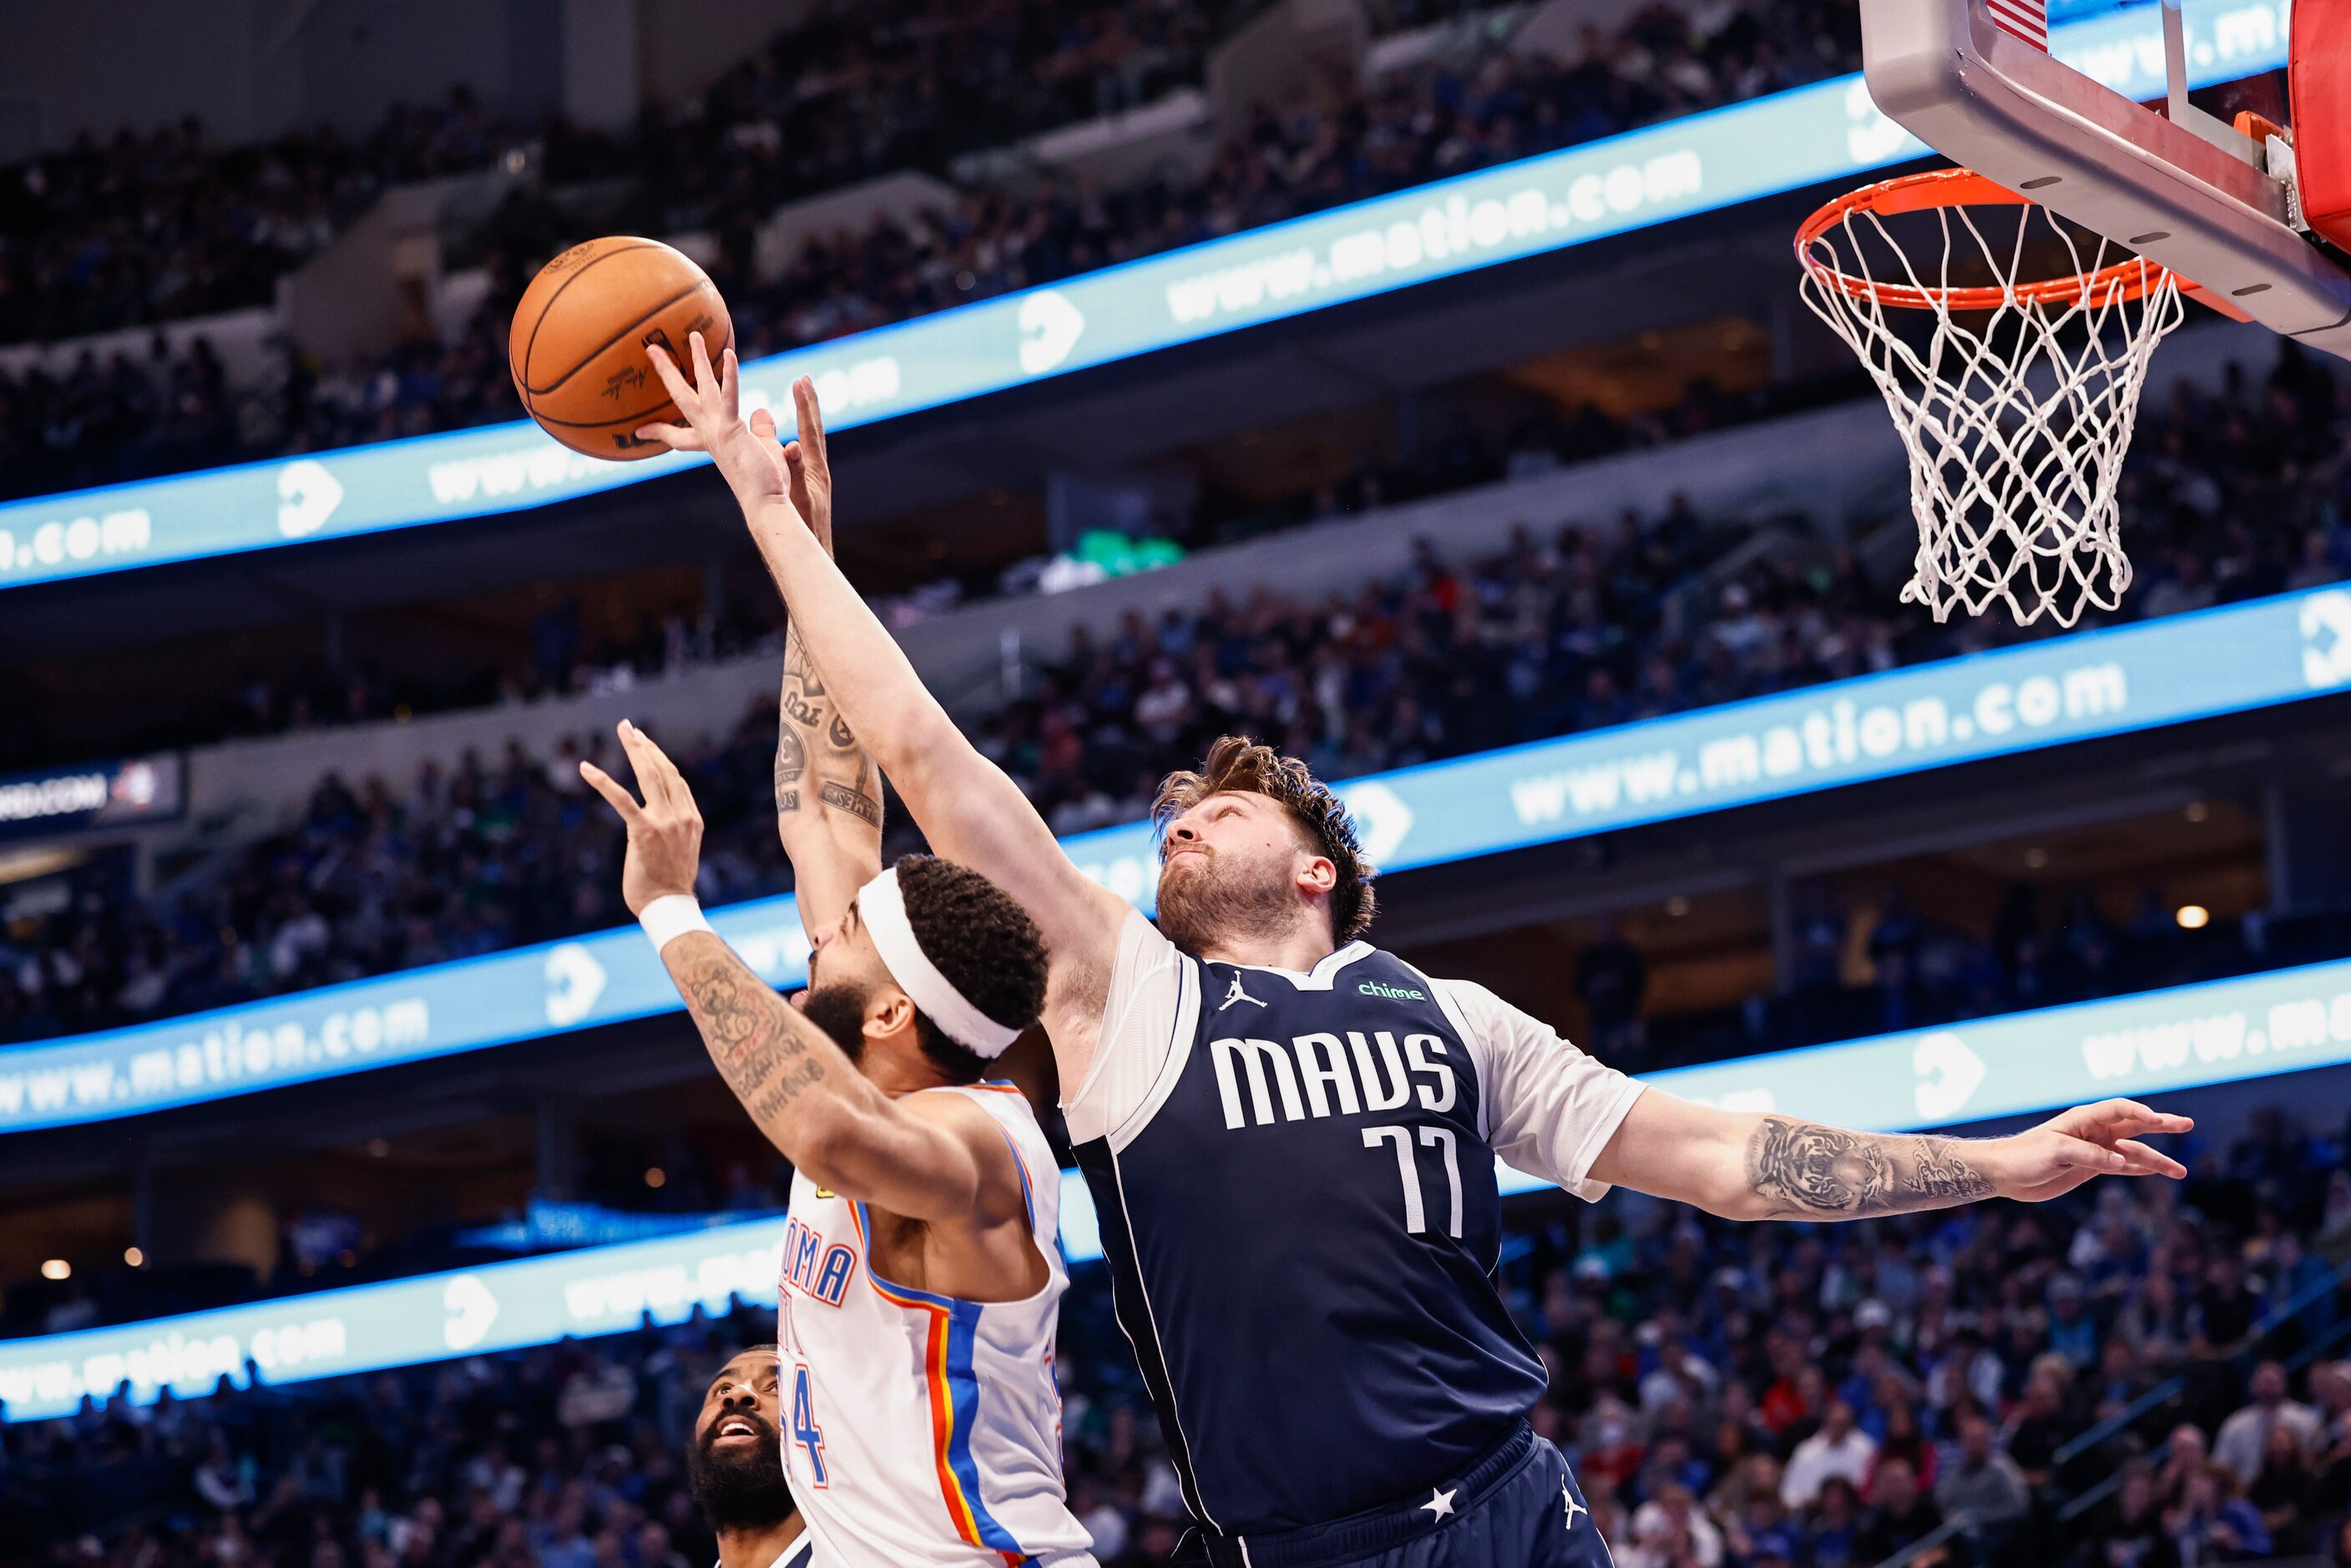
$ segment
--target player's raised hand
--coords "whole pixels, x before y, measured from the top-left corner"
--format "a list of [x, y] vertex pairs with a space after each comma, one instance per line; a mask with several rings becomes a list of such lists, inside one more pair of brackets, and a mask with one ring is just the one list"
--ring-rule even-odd
[[[790, 474], [789, 499], [827, 554], [832, 553], [832, 485], [820, 407], [812, 379], [802, 375], [792, 385], [799, 434], [781, 448]], [[767, 416], [771, 435], [774, 429], [772, 416], [763, 408], [751, 416], [755, 433], [762, 417]]]
[[1998, 1195], [2025, 1201], [2041, 1201], [2064, 1194], [2099, 1175], [2185, 1176], [2185, 1166], [2140, 1140], [2146, 1135], [2184, 1134], [2195, 1126], [2189, 1117], [2156, 1112], [2132, 1100], [2114, 1099], [2066, 1111], [2034, 1128], [1998, 1142], [2001, 1152], [1990, 1169]]
[[584, 759], [578, 764], [582, 779], [611, 804], [626, 827], [627, 844], [622, 880], [623, 900], [633, 915], [659, 896], [694, 893], [704, 823], [686, 783], [673, 763], [647, 736], [623, 718], [616, 728], [644, 800], [642, 806], [628, 789], [594, 764]]
[[660, 441], [674, 450], [708, 452], [747, 513], [763, 503], [790, 499], [791, 474], [777, 437], [778, 428], [772, 413], [761, 407], [747, 422], [739, 410], [738, 364], [733, 348], [725, 349], [714, 368], [701, 333], [688, 336], [694, 379], [690, 382], [664, 346], [648, 345], [647, 355], [686, 423], [654, 423], [640, 427], [635, 434], [642, 439]]

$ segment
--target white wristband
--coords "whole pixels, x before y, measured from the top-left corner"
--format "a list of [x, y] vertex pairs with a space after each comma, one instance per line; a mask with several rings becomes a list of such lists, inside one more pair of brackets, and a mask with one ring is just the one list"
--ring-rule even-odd
[[677, 937], [696, 931], [709, 932], [712, 928], [692, 894], [672, 894], [655, 898], [639, 915], [640, 924], [658, 952]]

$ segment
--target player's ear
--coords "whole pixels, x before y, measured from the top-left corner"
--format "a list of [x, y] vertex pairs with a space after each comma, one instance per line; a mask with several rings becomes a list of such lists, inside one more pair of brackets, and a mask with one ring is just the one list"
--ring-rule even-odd
[[1297, 886], [1301, 893], [1328, 894], [1335, 888], [1337, 874], [1334, 862], [1326, 856], [1314, 855], [1305, 858], [1296, 872]]
[[910, 998], [894, 987], [878, 987], [870, 998], [863, 1029], [868, 1040], [888, 1039], [901, 1032], [914, 1030], [916, 1009]]

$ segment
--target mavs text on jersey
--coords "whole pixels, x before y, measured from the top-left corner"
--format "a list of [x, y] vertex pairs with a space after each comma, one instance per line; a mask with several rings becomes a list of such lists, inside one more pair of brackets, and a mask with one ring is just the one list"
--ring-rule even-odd
[[1136, 914], [1122, 932], [1095, 1060], [1065, 1109], [1078, 1159], [1095, 1195], [1121, 1322], [1134, 1344], [1210, 1560], [1253, 1565], [1389, 1560], [1372, 1553], [1439, 1531], [1467, 1550], [1452, 1526], [1499, 1485], [1542, 1496], [1540, 1524], [1488, 1517], [1474, 1533], [1536, 1529], [1553, 1536], [1399, 1563], [1599, 1563], [1607, 1558], [1562, 1461], [1527, 1430], [1524, 1414], [1545, 1390], [1545, 1375], [1491, 1281], [1501, 1240], [1496, 1154], [1589, 1200], [1606, 1191], [1587, 1172], [1642, 1091], [1479, 986], [1431, 979], [1394, 956], [1358, 940], [1303, 973], [1190, 958]]

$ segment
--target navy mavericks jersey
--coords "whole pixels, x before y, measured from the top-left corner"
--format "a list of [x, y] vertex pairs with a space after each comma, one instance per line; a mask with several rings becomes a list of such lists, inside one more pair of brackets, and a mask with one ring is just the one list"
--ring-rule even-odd
[[[1096, 1063], [1070, 1110], [1078, 1159], [1095, 1197], [1121, 1322], [1134, 1346], [1193, 1511], [1214, 1532], [1248, 1536], [1313, 1525], [1393, 1502], [1463, 1469], [1509, 1435], [1546, 1385], [1541, 1364], [1513, 1324], [1492, 1281], [1501, 1235], [1494, 1128], [1545, 1122], [1514, 1160], [1580, 1189], [1585, 1169], [1639, 1089], [1544, 1030], [1545, 1061], [1472, 1021], [1468, 1003], [1540, 1027], [1480, 989], [1432, 981], [1401, 960], [1361, 942], [1338, 951], [1308, 974], [1189, 959], [1136, 915], [1122, 940]], [[1128, 1087], [1106, 1111], [1100, 1080], [1123, 1075]]]

